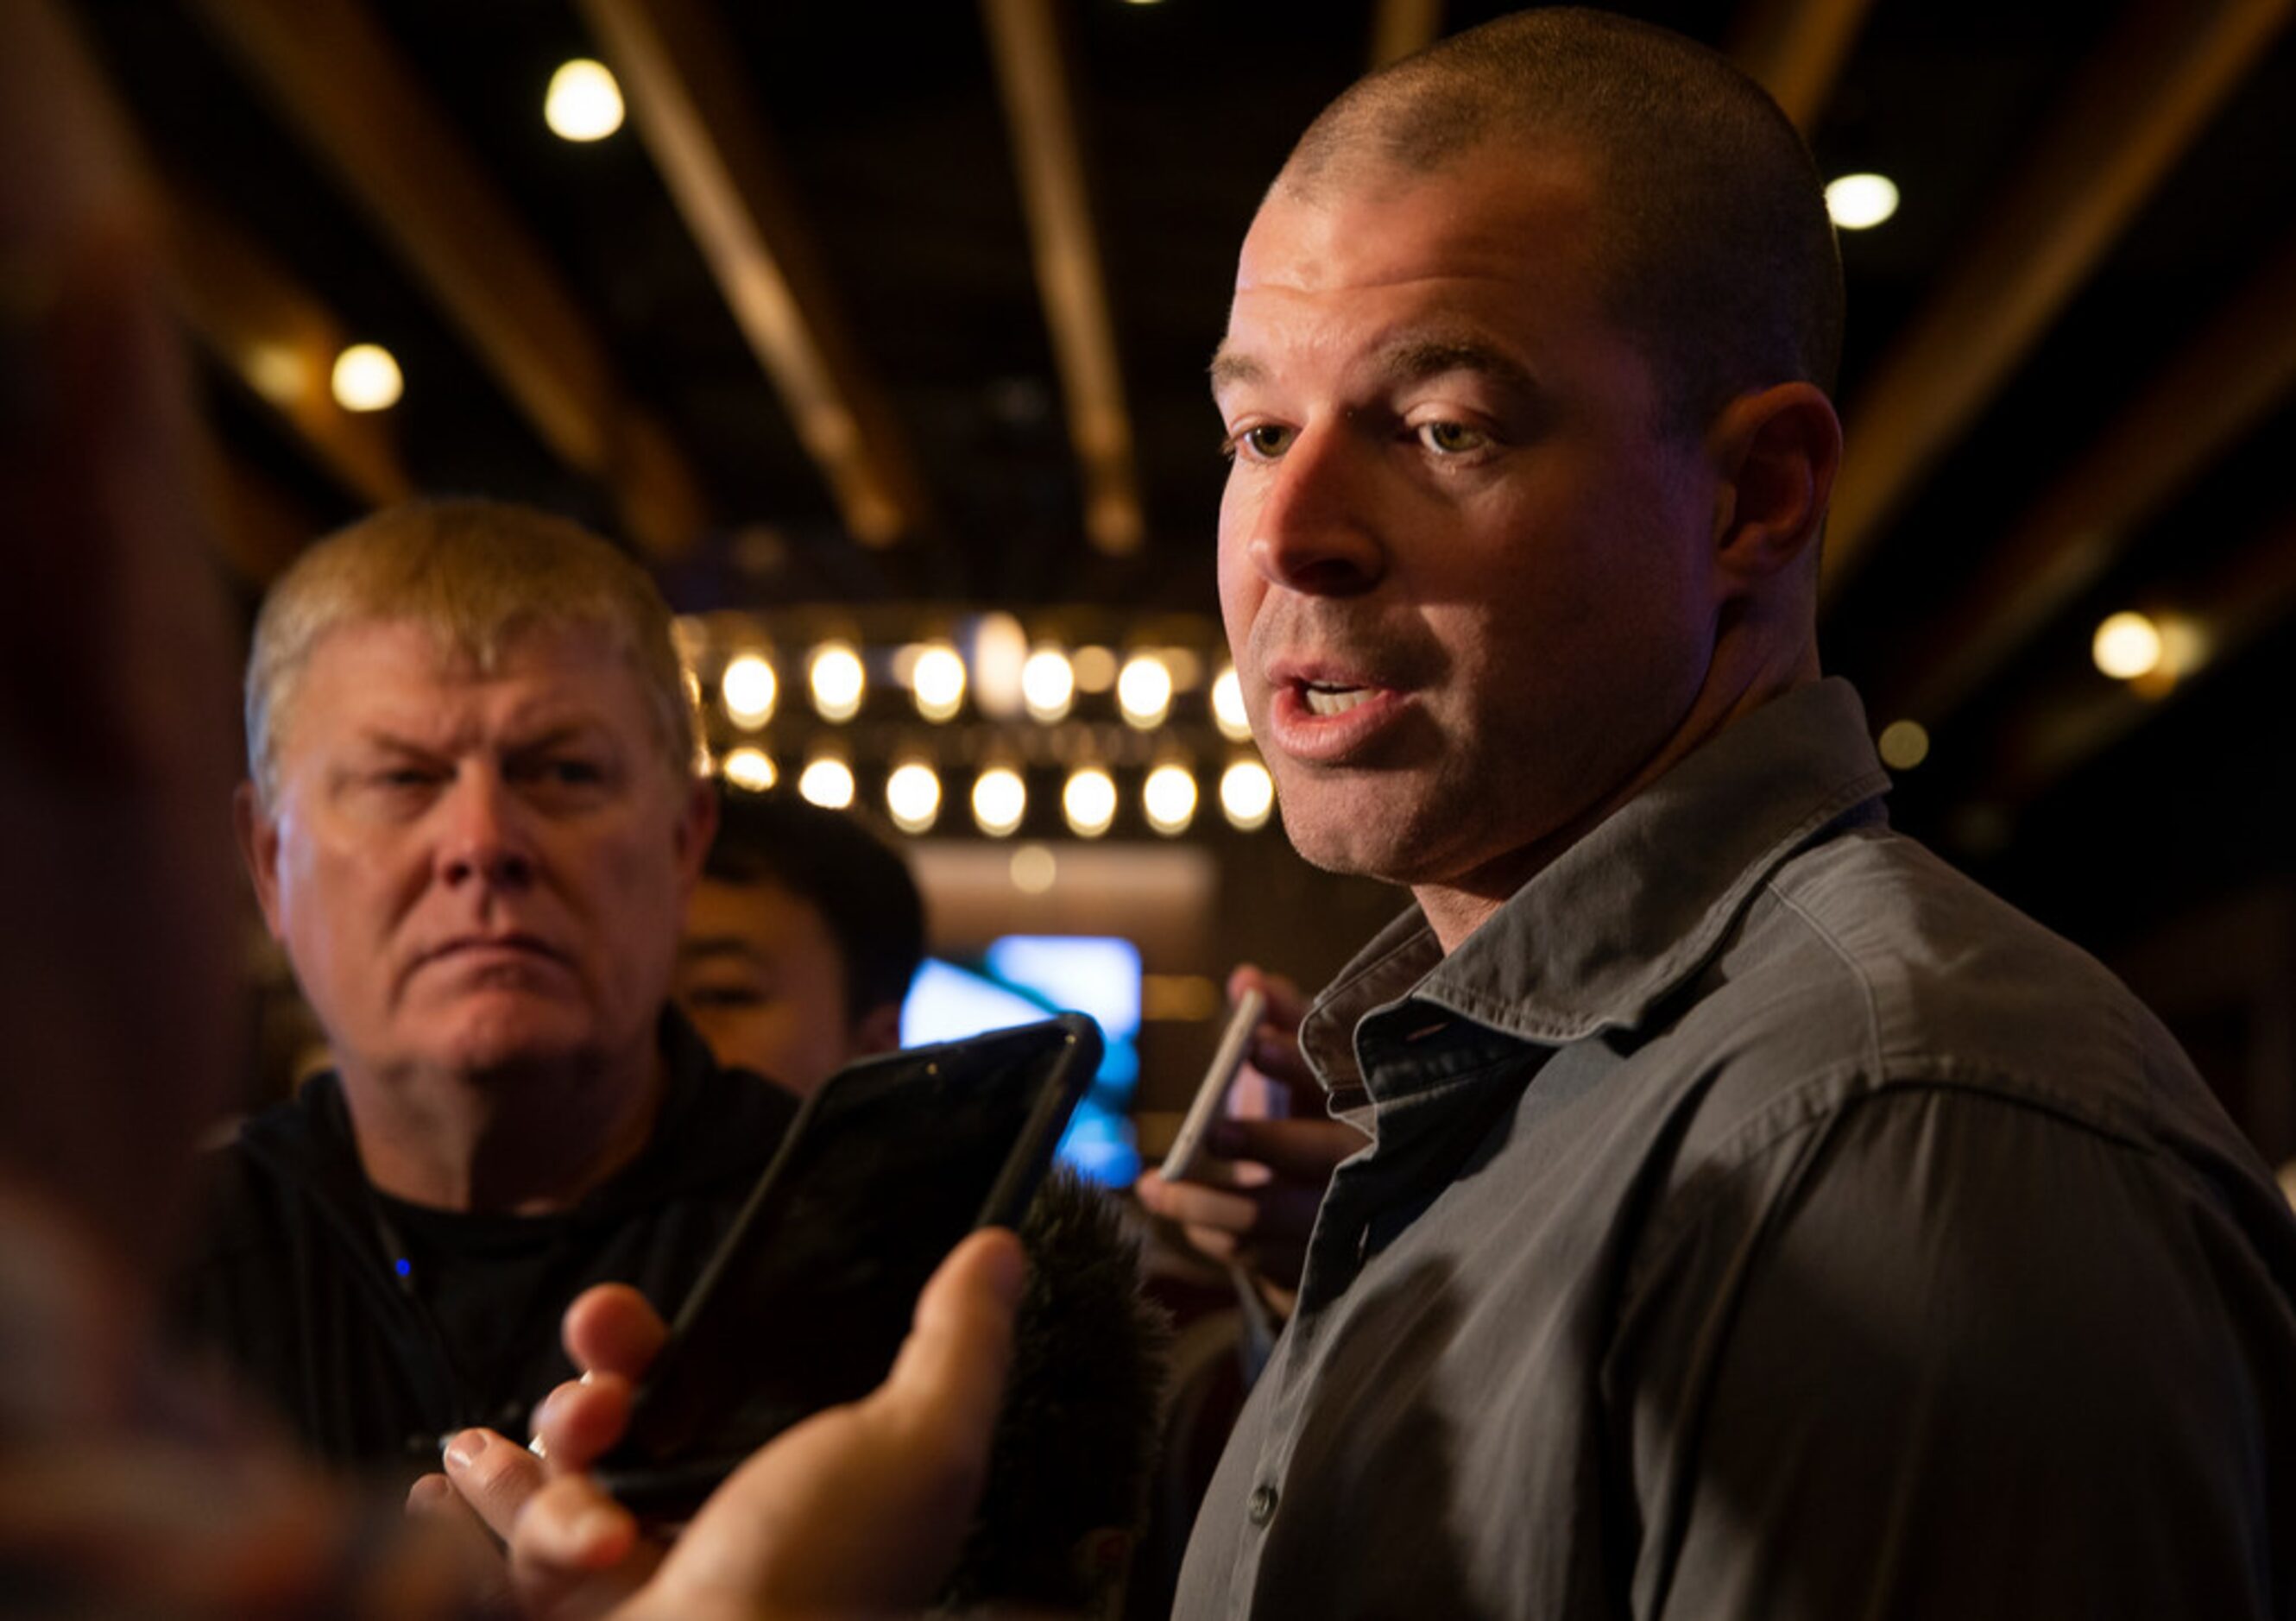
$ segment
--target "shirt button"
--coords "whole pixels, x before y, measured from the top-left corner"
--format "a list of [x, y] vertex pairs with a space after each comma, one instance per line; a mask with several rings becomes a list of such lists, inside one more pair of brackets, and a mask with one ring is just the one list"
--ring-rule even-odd
[[1247, 1512], [1250, 1523], [1256, 1527], [1264, 1527], [1272, 1519], [1277, 1504], [1278, 1494], [1273, 1486], [1262, 1484], [1254, 1490], [1249, 1500]]

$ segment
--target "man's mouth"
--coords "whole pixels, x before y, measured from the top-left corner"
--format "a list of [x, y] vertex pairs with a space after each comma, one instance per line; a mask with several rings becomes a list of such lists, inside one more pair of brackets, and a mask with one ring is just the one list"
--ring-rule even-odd
[[1373, 690], [1360, 687], [1341, 687], [1307, 683], [1300, 687], [1304, 707], [1312, 714], [1320, 716], [1331, 716], [1342, 714], [1371, 700], [1374, 695]]
[[537, 937], [524, 933], [496, 936], [471, 936], [450, 939], [422, 955], [421, 962], [433, 962], [457, 959], [496, 960], [538, 959], [554, 962], [561, 961], [561, 954]]

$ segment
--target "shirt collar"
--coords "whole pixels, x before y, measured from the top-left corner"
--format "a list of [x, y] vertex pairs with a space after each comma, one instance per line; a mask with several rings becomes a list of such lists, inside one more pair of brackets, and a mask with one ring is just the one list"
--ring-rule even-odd
[[1849, 683], [1834, 677], [1784, 694], [1728, 726], [1558, 856], [1447, 957], [1415, 905], [1381, 932], [1316, 1000], [1301, 1026], [1302, 1047], [1339, 1106], [1364, 1084], [1354, 1046], [1357, 1026], [1369, 1015], [1409, 997], [1524, 1041], [1558, 1045], [1612, 1027], [1632, 1027], [1712, 955], [1759, 885], [1789, 856], [1849, 813], [1874, 803], [1890, 785], [1870, 743], [1863, 706]]

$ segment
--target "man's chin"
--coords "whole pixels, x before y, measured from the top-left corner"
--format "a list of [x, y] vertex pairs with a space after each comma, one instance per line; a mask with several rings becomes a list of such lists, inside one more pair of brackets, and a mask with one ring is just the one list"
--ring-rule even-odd
[[521, 998], [505, 998], [507, 1004], [471, 1010], [421, 1045], [429, 1067], [483, 1082], [597, 1066], [604, 1048], [593, 1020], [563, 1006], [547, 1003], [535, 1005]]

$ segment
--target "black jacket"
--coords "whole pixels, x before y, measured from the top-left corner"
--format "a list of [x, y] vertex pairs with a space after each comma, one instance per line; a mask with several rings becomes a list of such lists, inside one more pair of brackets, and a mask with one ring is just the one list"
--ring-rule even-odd
[[[563, 1215], [521, 1219], [413, 1211], [375, 1195], [359, 1166], [338, 1077], [330, 1073], [310, 1080], [293, 1100], [249, 1119], [232, 1143], [211, 1156], [208, 1218], [172, 1300], [175, 1328], [192, 1348], [213, 1352], [273, 1406], [310, 1453], [333, 1462], [403, 1479], [437, 1467], [441, 1437], [473, 1423], [522, 1436], [533, 1404], [572, 1371], [558, 1343], [560, 1311], [577, 1292], [600, 1281], [634, 1283], [667, 1315], [676, 1310], [795, 1117], [797, 1100], [752, 1074], [719, 1068], [691, 1027], [673, 1011], [662, 1020], [669, 1085], [652, 1140], [636, 1159]], [[472, 1355], [471, 1327], [497, 1306], [500, 1331], [490, 1354]], [[456, 1301], [456, 1322], [442, 1332], [440, 1307]]]

